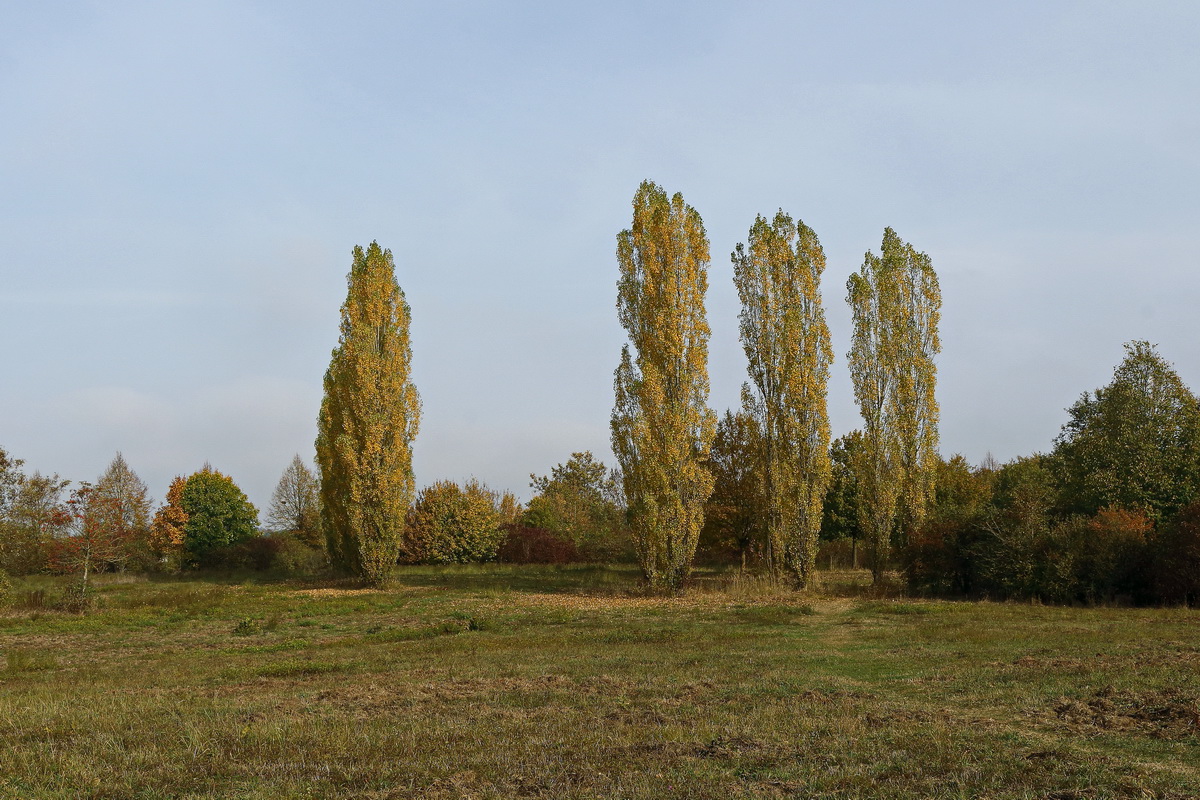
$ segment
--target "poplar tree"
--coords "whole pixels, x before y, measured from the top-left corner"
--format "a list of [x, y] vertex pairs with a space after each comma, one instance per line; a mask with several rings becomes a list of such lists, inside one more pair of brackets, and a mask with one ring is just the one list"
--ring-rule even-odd
[[743, 405], [756, 421], [761, 445], [764, 529], [767, 533], [767, 563], [776, 578], [789, 575], [799, 589], [809, 585], [814, 570], [824, 499], [831, 475], [827, 388], [833, 354], [821, 300], [820, 279], [825, 267], [825, 255], [814, 230], [780, 210], [771, 222], [759, 215], [750, 229], [746, 246], [738, 244], [732, 256], [735, 283], [741, 300], [740, 331], [752, 383], [743, 385]]
[[404, 520], [414, 494], [411, 445], [419, 429], [420, 399], [411, 379], [410, 309], [396, 280], [392, 254], [373, 241], [366, 250], [356, 245], [348, 281], [348, 296], [341, 309], [340, 337], [324, 379], [325, 394], [318, 422], [317, 458], [320, 474], [321, 512], [330, 560], [335, 567], [361, 577], [366, 584], [378, 585], [386, 579], [397, 560], [403, 540]]
[[890, 548], [891, 534], [898, 518], [907, 531], [920, 524], [933, 497], [935, 472], [938, 460], [938, 408], [935, 395], [936, 369], [934, 358], [941, 348], [938, 334], [941, 300], [939, 285], [929, 257], [902, 241], [891, 228], [886, 228], [879, 257], [868, 251], [860, 271], [851, 275], [846, 285], [853, 318], [853, 343], [848, 356], [855, 394], [864, 422], [862, 446], [856, 456], [860, 498], [860, 526], [866, 536], [874, 580], [878, 583]]
[[704, 310], [710, 247], [700, 215], [678, 193], [671, 197], [655, 183], [644, 181], [634, 195], [632, 227], [618, 234], [617, 257], [620, 270], [617, 305], [619, 319], [628, 336], [615, 377], [616, 400], [611, 422], [613, 448], [621, 468], [633, 541], [645, 576], [654, 590], [678, 592], [690, 569], [704, 517], [704, 505], [713, 488], [713, 477], [705, 464], [715, 432], [716, 416], [708, 407], [707, 343], [710, 333]]

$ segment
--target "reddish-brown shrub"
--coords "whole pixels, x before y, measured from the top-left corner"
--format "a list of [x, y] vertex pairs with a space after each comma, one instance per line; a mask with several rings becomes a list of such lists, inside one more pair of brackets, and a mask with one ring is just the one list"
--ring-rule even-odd
[[1159, 598], [1167, 602], [1196, 604], [1200, 602], [1200, 501], [1182, 509], [1171, 522], [1161, 528], [1155, 544], [1154, 585]]
[[910, 588], [915, 591], [939, 595], [958, 595], [968, 593], [972, 588], [972, 571], [970, 561], [964, 552], [970, 524], [968, 519], [935, 519], [927, 522], [911, 534], [907, 543], [897, 554]]
[[570, 541], [559, 537], [548, 530], [512, 523], [500, 526], [506, 535], [497, 552], [497, 560], [506, 563], [531, 564], [560, 564], [578, 562], [580, 558], [576, 546]]

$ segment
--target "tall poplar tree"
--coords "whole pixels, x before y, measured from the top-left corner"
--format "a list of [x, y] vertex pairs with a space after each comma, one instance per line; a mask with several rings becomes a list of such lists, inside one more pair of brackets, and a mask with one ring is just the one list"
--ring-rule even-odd
[[860, 271], [850, 276], [847, 286], [854, 326], [852, 347], [848, 356], [857, 401], [864, 420], [862, 447], [856, 455], [860, 497], [860, 526], [866, 536], [874, 580], [879, 581], [889, 551], [892, 531], [898, 517], [906, 530], [920, 524], [933, 498], [935, 472], [938, 460], [938, 408], [935, 395], [936, 369], [934, 358], [941, 348], [938, 334], [941, 300], [939, 285], [929, 257], [902, 241], [891, 228], [886, 228], [879, 257], [868, 251]]
[[328, 554], [333, 565], [374, 585], [382, 584], [397, 560], [402, 543], [405, 516], [414, 496], [411, 446], [419, 428], [420, 398], [411, 380], [410, 309], [396, 280], [392, 253], [373, 242], [365, 249], [356, 245], [348, 281], [348, 296], [341, 309], [340, 337], [324, 380], [325, 394], [318, 422], [317, 457], [320, 473], [321, 514], [326, 533]]
[[678, 193], [671, 197], [655, 183], [644, 181], [634, 195], [632, 227], [618, 234], [618, 316], [629, 337], [615, 376], [616, 400], [611, 422], [613, 448], [621, 468], [634, 543], [645, 576], [655, 590], [677, 592], [689, 572], [704, 517], [704, 505], [713, 488], [713, 477], [705, 464], [715, 432], [716, 416], [708, 407], [707, 343], [710, 333], [704, 310], [710, 247], [700, 215]]
[[735, 283], [741, 300], [740, 331], [752, 383], [743, 386], [743, 404], [756, 421], [760, 432], [764, 508], [768, 564], [776, 578], [788, 574], [800, 589], [808, 585], [814, 570], [824, 499], [831, 475], [830, 432], [827, 410], [827, 386], [833, 354], [821, 300], [820, 279], [825, 267], [825, 255], [814, 230], [780, 210], [771, 222], [759, 215], [750, 229], [746, 246], [738, 244], [732, 256]]

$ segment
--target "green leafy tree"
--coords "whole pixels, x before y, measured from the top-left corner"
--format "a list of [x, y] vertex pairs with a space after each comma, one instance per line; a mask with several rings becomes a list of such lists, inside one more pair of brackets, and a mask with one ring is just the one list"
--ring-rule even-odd
[[525, 526], [547, 530], [566, 538], [574, 544], [583, 559], [598, 561], [617, 560], [625, 553], [628, 536], [624, 523], [624, 513], [620, 503], [620, 489], [617, 477], [589, 451], [573, 453], [565, 464], [556, 465], [549, 476], [530, 475], [532, 488], [536, 491], [521, 519]]
[[760, 455], [760, 430], [755, 419], [745, 412], [734, 413], [728, 410], [718, 422], [708, 464], [714, 477], [714, 488], [705, 506], [705, 518], [699, 546], [713, 558], [739, 557], [744, 566], [749, 557], [763, 551], [765, 543], [761, 470], [763, 461]]
[[935, 501], [931, 511], [932, 515], [942, 518], [966, 518], [978, 513], [987, 507], [992, 498], [995, 469], [989, 466], [974, 467], [960, 454], [955, 454], [948, 460], [939, 459], [936, 469], [936, 483]]
[[320, 523], [319, 483], [316, 475], [297, 454], [285, 470], [273, 492], [268, 517], [268, 523], [272, 530], [279, 532], [292, 532], [302, 543], [322, 551], [326, 545]]
[[708, 407], [707, 344], [710, 332], [705, 313], [709, 244], [700, 216], [678, 193], [671, 197], [655, 183], [644, 181], [633, 198], [633, 226], [618, 235], [617, 257], [620, 270], [617, 307], [619, 319], [629, 338], [615, 376], [616, 399], [611, 422], [613, 448], [620, 466], [633, 541], [645, 576], [654, 590], [676, 592], [687, 577], [703, 524], [704, 508], [714, 482], [706, 463], [715, 430], [716, 417]]
[[885, 232], [879, 257], [868, 251], [861, 269], [850, 276], [847, 287], [854, 325], [852, 347], [848, 355], [855, 395], [864, 421], [862, 447], [856, 469], [859, 483], [860, 525], [867, 537], [874, 581], [879, 582], [890, 550], [893, 527], [898, 518], [906, 530], [919, 526], [933, 500], [937, 455], [939, 412], [935, 396], [936, 374], [934, 358], [939, 351], [940, 289], [929, 257], [903, 242], [890, 227]]
[[258, 511], [231, 478], [206, 465], [202, 469], [188, 477], [180, 495], [179, 504], [186, 515], [186, 524], [184, 528], [184, 547], [194, 563], [207, 564], [224, 549], [257, 536]]
[[775, 576], [789, 575], [799, 589], [811, 582], [821, 525], [822, 507], [832, 470], [829, 456], [830, 432], [826, 403], [828, 379], [833, 353], [821, 301], [820, 279], [825, 267], [825, 256], [815, 232], [801, 221], [794, 221], [780, 210], [771, 222], [759, 215], [750, 229], [746, 246], [738, 244], [732, 256], [734, 279], [742, 304], [740, 333], [752, 382], [743, 388], [743, 404], [759, 425], [762, 463], [764, 527], [767, 533], [767, 562]]
[[70, 516], [63, 500], [63, 493], [70, 482], [55, 474], [45, 475], [35, 471], [31, 476], [20, 472], [21, 460], [7, 459], [7, 463], [0, 463], [0, 502], [3, 506], [0, 516], [0, 568], [14, 575], [32, 574], [41, 571], [46, 565], [46, 544], [69, 523]]
[[1061, 487], [1065, 511], [1092, 514], [1107, 506], [1143, 511], [1153, 520], [1165, 520], [1200, 496], [1200, 404], [1169, 363], [1161, 357], [1151, 343], [1136, 340], [1125, 345], [1126, 355], [1107, 386], [1085, 394], [1069, 409], [1070, 418], [1057, 439], [1053, 456]]
[[501, 497], [479, 481], [472, 479], [461, 486], [451, 481], [439, 481], [421, 491], [410, 515], [405, 537], [405, 551], [408, 561], [441, 564], [492, 561], [505, 535], [501, 527]]
[[23, 475], [20, 469], [24, 462], [22, 460], [11, 457], [4, 448], [0, 446], [0, 522], [8, 519], [18, 491]]
[[821, 538], [828, 541], [848, 539], [852, 542], [851, 563], [857, 566], [858, 544], [863, 537], [860, 522], [862, 512], [856, 467], [862, 463], [862, 432], [857, 430], [835, 440], [830, 446], [831, 478], [826, 494], [823, 510]]
[[325, 394], [318, 423], [317, 460], [319, 466], [321, 511], [331, 563], [337, 568], [357, 575], [367, 584], [378, 585], [386, 579], [397, 560], [403, 541], [405, 516], [413, 498], [412, 444], [419, 428], [420, 398], [411, 380], [410, 308], [396, 280], [392, 254], [374, 242], [366, 249], [355, 247], [348, 282], [348, 296], [341, 309], [340, 337], [324, 381]]

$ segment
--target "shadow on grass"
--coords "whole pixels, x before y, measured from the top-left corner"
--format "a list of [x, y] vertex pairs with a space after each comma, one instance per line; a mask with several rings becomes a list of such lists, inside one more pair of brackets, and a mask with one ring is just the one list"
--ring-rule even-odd
[[440, 566], [400, 566], [393, 574], [392, 583], [399, 586], [426, 587], [443, 587], [460, 591], [509, 591], [531, 593], [571, 593], [617, 595], [637, 594], [645, 592], [640, 570], [635, 565], [612, 565], [590, 564], [549, 565], [473, 564]]
[[[442, 587], [456, 591], [541, 593], [639, 597], [653, 595], [636, 564], [517, 565], [503, 564], [473, 564], [437, 566], [400, 566], [393, 574], [392, 585], [416, 587]], [[805, 595], [873, 600], [902, 598], [907, 596], [899, 576], [888, 574], [880, 584], [873, 584], [869, 570], [818, 570], [815, 587], [799, 593], [789, 585], [775, 581], [768, 574], [731, 567], [699, 567], [693, 570], [682, 594], [719, 594], [735, 599], [790, 599]], [[326, 580], [321, 586], [335, 586]]]

